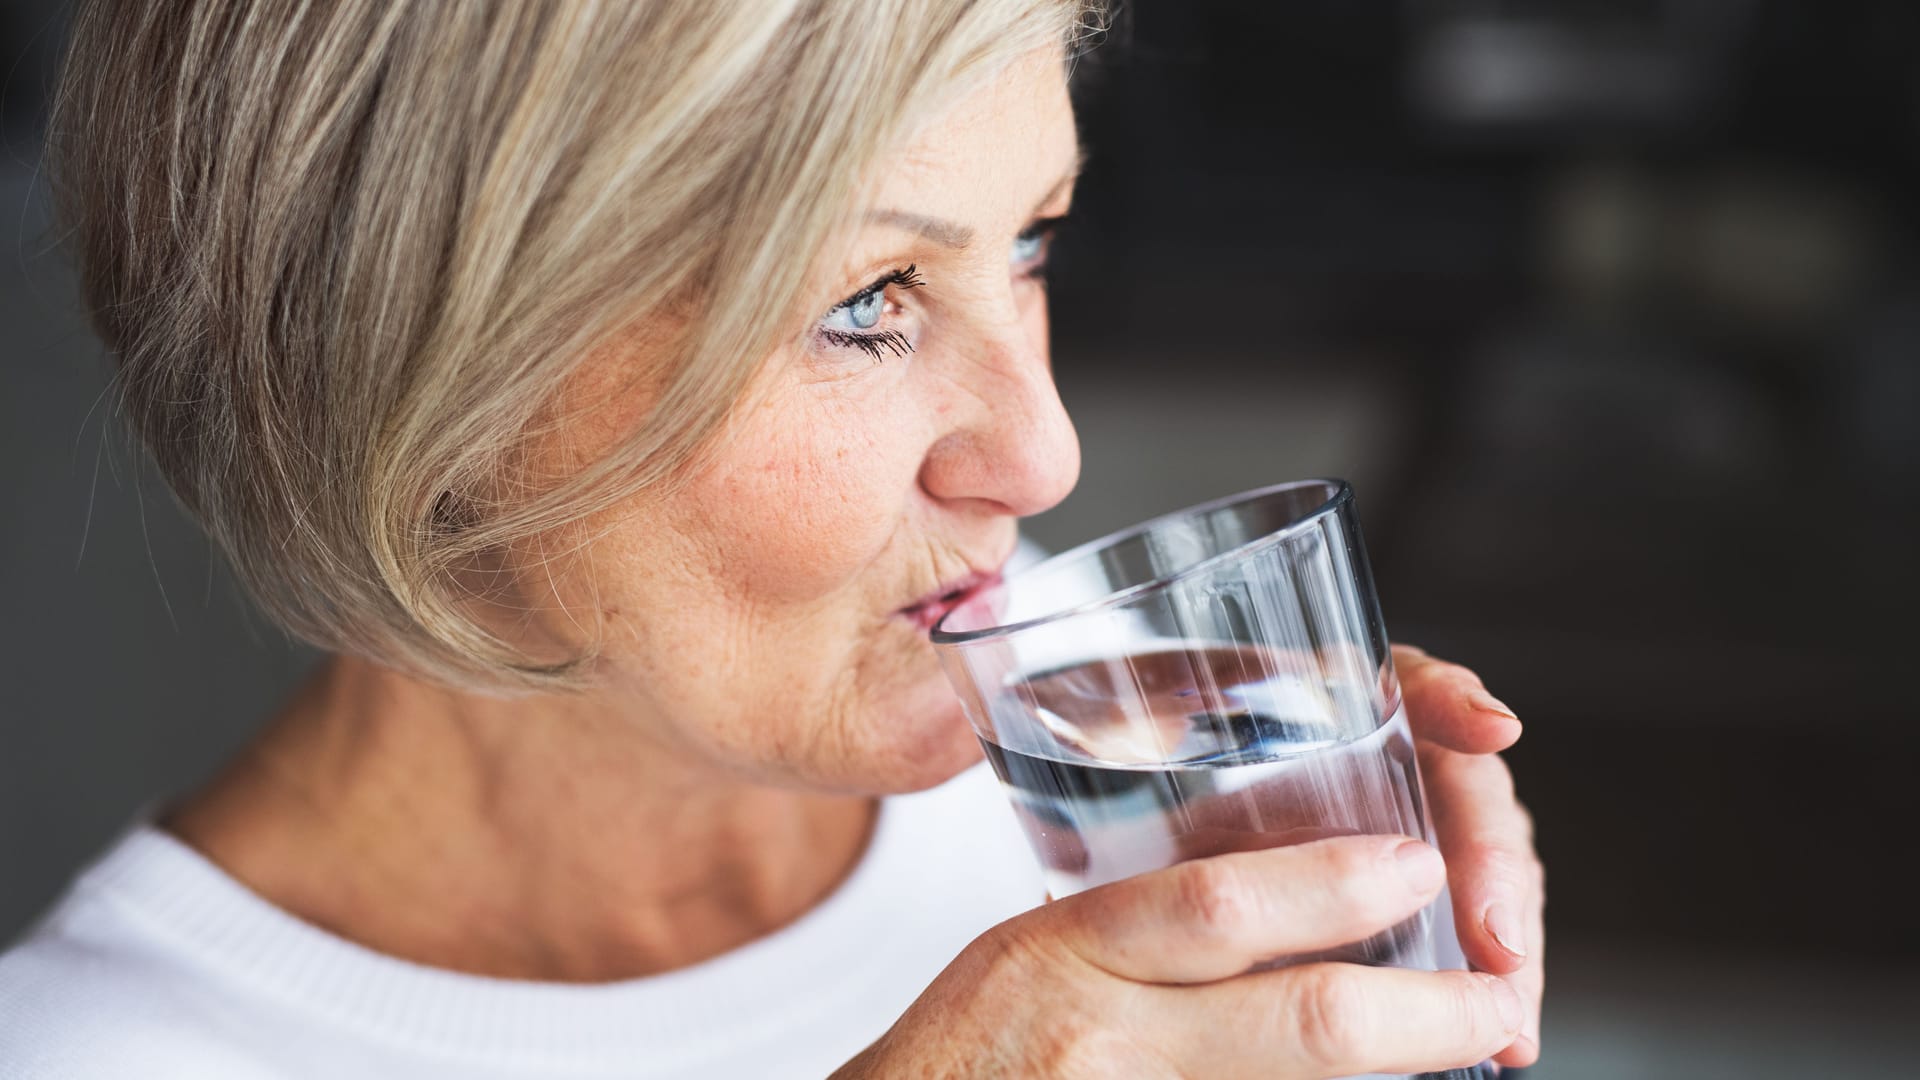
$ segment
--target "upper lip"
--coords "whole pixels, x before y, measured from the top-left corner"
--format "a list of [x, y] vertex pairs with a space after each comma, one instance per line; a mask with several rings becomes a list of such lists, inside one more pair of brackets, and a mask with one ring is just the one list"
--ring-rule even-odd
[[927, 626], [931, 626], [974, 591], [997, 582], [1001, 576], [1000, 568], [1008, 561], [1002, 557], [991, 570], [973, 569], [942, 584], [900, 610], [899, 614], [911, 617]]

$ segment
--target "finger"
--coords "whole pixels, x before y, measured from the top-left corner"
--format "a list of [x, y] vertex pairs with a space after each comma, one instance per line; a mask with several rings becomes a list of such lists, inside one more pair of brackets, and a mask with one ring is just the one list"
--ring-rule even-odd
[[1240, 974], [1262, 961], [1354, 942], [1402, 922], [1436, 896], [1446, 875], [1443, 861], [1429, 845], [1403, 837], [1358, 836], [1194, 860], [1093, 889], [1050, 905], [1063, 942], [1090, 964], [1123, 978], [1156, 983], [1205, 982]]
[[1532, 902], [1534, 865], [1531, 821], [1515, 799], [1511, 776], [1504, 762], [1495, 755], [1461, 754], [1428, 743], [1420, 748], [1421, 775], [1428, 796], [1439, 845], [1447, 859], [1458, 934], [1463, 951], [1475, 968], [1504, 975], [1521, 970], [1531, 945], [1526, 924]]
[[1511, 709], [1488, 693], [1479, 676], [1466, 667], [1433, 658], [1417, 648], [1397, 644], [1393, 648], [1395, 669], [1399, 677], [1411, 727], [1416, 736], [1465, 753], [1491, 753], [1507, 748], [1519, 738], [1523, 727]]
[[1536, 1063], [1540, 1054], [1541, 1008], [1544, 986], [1544, 904], [1545, 898], [1544, 875], [1536, 866], [1527, 922], [1531, 943], [1526, 960], [1521, 969], [1506, 978], [1522, 999], [1524, 1018], [1520, 1036], [1494, 1059], [1501, 1065], [1523, 1067]]
[[1158, 992], [1140, 1011], [1159, 1045], [1168, 1047], [1186, 1075], [1217, 1077], [1328, 1077], [1381, 1073], [1399, 1075], [1473, 1066], [1511, 1044], [1522, 1027], [1522, 1004], [1511, 988], [1495, 976], [1464, 972], [1439, 972], [1321, 963], [1250, 975], [1204, 987]]

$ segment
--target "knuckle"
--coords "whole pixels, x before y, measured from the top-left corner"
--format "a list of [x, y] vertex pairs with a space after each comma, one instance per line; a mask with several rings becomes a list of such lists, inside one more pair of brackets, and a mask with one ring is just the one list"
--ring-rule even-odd
[[1316, 966], [1300, 969], [1295, 981], [1290, 1010], [1294, 1033], [1303, 1056], [1316, 1066], [1337, 1069], [1355, 1060], [1369, 1040], [1363, 991], [1360, 985], [1336, 968]]
[[1536, 835], [1536, 818], [1525, 804], [1516, 798], [1513, 803], [1514, 813], [1520, 825], [1522, 836], [1526, 844], [1530, 847], [1535, 843]]
[[1406, 887], [1382, 865], [1391, 855], [1383, 856], [1377, 846], [1371, 843], [1334, 843], [1324, 847], [1318, 859], [1319, 879], [1332, 900], [1328, 910], [1338, 913], [1341, 923], [1357, 926], [1376, 926], [1407, 912]]
[[1180, 918], [1205, 941], [1219, 943], [1236, 940], [1254, 920], [1258, 903], [1256, 893], [1244, 874], [1228, 862], [1217, 859], [1203, 859], [1182, 864], [1176, 877], [1174, 901]]
[[1480, 679], [1472, 670], [1459, 663], [1435, 658], [1419, 665], [1410, 675], [1414, 679], [1426, 681], [1434, 685], [1445, 684], [1476, 688], [1480, 685]]
[[1029, 988], [1035, 983], [1060, 977], [1071, 953], [1053, 934], [1043, 932], [1026, 921], [1016, 919], [998, 926], [974, 940], [963, 955], [974, 973], [976, 983], [983, 986], [1006, 988], [1016, 987]]
[[1452, 1022], [1453, 1029], [1468, 1034], [1476, 1046], [1498, 1041], [1503, 1029], [1491, 990], [1485, 980], [1472, 976], [1465, 975], [1451, 981], [1446, 1006]]
[[1485, 794], [1504, 806], [1519, 807], [1512, 771], [1504, 759], [1497, 754], [1481, 755], [1477, 758], [1483, 775], [1477, 779]]
[[1384, 842], [1378, 837], [1339, 837], [1317, 842], [1307, 849], [1314, 851], [1319, 871], [1341, 881], [1364, 877], [1379, 871], [1390, 852], [1389, 844], [1397, 846], [1395, 841]]
[[[1517, 894], [1529, 890], [1535, 878], [1533, 866], [1536, 862], [1530, 853], [1521, 853], [1497, 844], [1483, 844], [1476, 847], [1473, 856], [1480, 869], [1480, 877]], [[1523, 897], [1515, 895], [1516, 902]]]

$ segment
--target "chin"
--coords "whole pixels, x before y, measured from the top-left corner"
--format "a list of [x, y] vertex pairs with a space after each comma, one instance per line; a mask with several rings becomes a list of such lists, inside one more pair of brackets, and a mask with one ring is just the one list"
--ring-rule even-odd
[[874, 794], [899, 794], [927, 789], [941, 784], [983, 759], [979, 743], [950, 687], [941, 679], [875, 712], [875, 722], [888, 740], [878, 757], [886, 763], [865, 784]]

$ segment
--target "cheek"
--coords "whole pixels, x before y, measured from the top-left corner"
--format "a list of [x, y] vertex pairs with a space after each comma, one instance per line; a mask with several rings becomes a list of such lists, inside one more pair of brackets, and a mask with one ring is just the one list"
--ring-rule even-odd
[[701, 517], [690, 528], [709, 539], [718, 558], [713, 571], [760, 605], [809, 606], [858, 587], [908, 515], [921, 453], [908, 426], [875, 416], [854, 400], [806, 401], [800, 407], [764, 406], [750, 437], [739, 438], [687, 491]]
[[681, 743], [739, 770], [839, 790], [915, 790], [943, 780], [976, 759], [978, 750], [924, 636], [891, 615], [910, 572], [924, 572], [911, 551], [919, 465], [932, 412], [923, 417], [900, 382], [875, 378], [864, 395], [817, 395], [813, 387], [755, 411], [702, 474], [674, 497], [672, 532], [698, 556], [666, 595], [654, 581], [631, 581], [646, 613], [672, 608], [671, 632], [638, 635], [622, 643], [628, 684], [663, 702]]
[[1022, 320], [1030, 342], [1039, 355], [1046, 359], [1050, 370], [1051, 365], [1049, 300], [1045, 285], [1036, 281], [1017, 284], [1016, 288], [1029, 290], [1023, 299]]

